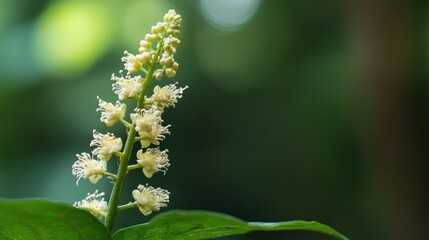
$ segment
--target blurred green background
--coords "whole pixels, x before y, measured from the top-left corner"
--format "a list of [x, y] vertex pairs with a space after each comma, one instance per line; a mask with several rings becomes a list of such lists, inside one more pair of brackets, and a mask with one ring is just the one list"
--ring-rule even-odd
[[[110, 75], [122, 68], [121, 58], [124, 50], [136, 53], [139, 41], [171, 7], [183, 16], [181, 45], [176, 56], [181, 68], [174, 80], [190, 87], [175, 109], [167, 109], [164, 123], [172, 125], [171, 134], [160, 146], [170, 150], [171, 167], [166, 176], [156, 175], [148, 181], [139, 171], [129, 173], [121, 200], [124, 204], [131, 200], [131, 192], [138, 184], [147, 183], [167, 189], [172, 193], [168, 209], [204, 209], [224, 212], [251, 221], [316, 220], [334, 227], [352, 239], [426, 239], [429, 224], [428, 195], [429, 65], [429, 5], [427, 1], [349, 0], [297, 0], [279, 1], [257, 0], [202, 0], [198, 1], [114, 0], [99, 1], [33, 0], [0, 0], [0, 198], [47, 198], [72, 204], [96, 189], [110, 193], [110, 184], [105, 178], [95, 186], [83, 180], [77, 188], [70, 169], [77, 153], [88, 152], [93, 130], [123, 132], [120, 125], [109, 129], [99, 122], [96, 95], [113, 102]], [[256, 233], [224, 239], [331, 239], [318, 234], [303, 232]], [[120, 213], [117, 228], [147, 221], [136, 209]], [[110, 161], [109, 168], [114, 171], [114, 161]], [[166, 79], [161, 84], [172, 82]]]

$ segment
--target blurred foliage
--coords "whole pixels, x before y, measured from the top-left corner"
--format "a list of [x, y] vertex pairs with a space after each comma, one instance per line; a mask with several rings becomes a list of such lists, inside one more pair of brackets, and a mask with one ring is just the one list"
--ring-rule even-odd
[[[341, 1], [265, 1], [261, 0], [219, 1], [191, 1], [121, 0], [95, 1], [0, 0], [0, 151], [0, 197], [9, 198], [41, 197], [72, 203], [93, 192], [94, 186], [83, 180], [77, 189], [71, 170], [77, 152], [89, 151], [92, 129], [109, 132], [99, 121], [96, 96], [113, 101], [110, 75], [122, 68], [121, 58], [123, 51], [137, 52], [139, 41], [169, 8], [175, 8], [183, 17], [182, 43], [176, 57], [181, 67], [176, 77], [181, 85], [190, 85], [177, 107], [166, 112], [165, 123], [172, 124], [171, 133], [162, 146], [169, 149], [172, 165], [166, 177], [155, 177], [149, 181], [139, 172], [130, 172], [124, 187], [122, 202], [129, 202], [134, 187], [145, 182], [172, 191], [170, 209], [204, 209], [224, 212], [249, 221], [317, 220], [333, 227], [353, 239], [392, 239], [389, 225], [383, 222], [393, 214], [391, 199], [381, 194], [373, 165], [367, 151], [361, 120], [366, 106], [360, 98], [366, 94], [359, 79], [359, 68], [350, 39], [349, 8]], [[418, 78], [411, 80], [416, 89], [418, 110], [426, 127], [428, 122], [427, 89], [428, 68], [421, 58], [414, 64], [424, 68]], [[257, 233], [227, 239], [323, 239], [311, 233]], [[118, 228], [147, 221], [137, 210], [119, 214]], [[428, 9], [418, 11], [421, 20], [416, 28], [425, 29], [424, 35], [429, 36], [429, 21], [425, 18]], [[109, 181], [104, 179], [95, 187], [103, 191], [110, 191]], [[221, 9], [236, 9], [238, 19]], [[417, 51], [428, 53], [428, 45], [421, 46]], [[422, 130], [420, 144], [427, 143]]]

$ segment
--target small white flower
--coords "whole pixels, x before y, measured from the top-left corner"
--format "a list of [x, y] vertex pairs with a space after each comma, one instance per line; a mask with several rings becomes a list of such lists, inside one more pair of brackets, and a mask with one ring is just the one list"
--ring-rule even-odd
[[142, 79], [139, 75], [134, 77], [126, 76], [125, 78], [123, 77], [118, 77], [113, 74], [112, 75], [111, 80], [116, 81], [112, 86], [114, 93], [118, 95], [119, 100], [123, 100], [129, 98], [135, 98], [139, 97], [142, 90]]
[[117, 139], [112, 133], [102, 134], [98, 132], [95, 130], [93, 130], [93, 139], [90, 144], [91, 147], [95, 146], [98, 148], [95, 148], [92, 152], [92, 154], [96, 155], [100, 160], [107, 161], [111, 158], [114, 153], [120, 151], [122, 148], [122, 139], [118, 137]]
[[171, 193], [166, 190], [159, 188], [155, 188], [148, 186], [139, 185], [137, 190], [133, 190], [132, 195], [138, 205], [139, 209], [142, 213], [142, 214], [146, 216], [150, 214], [154, 211], [159, 211], [160, 207], [165, 207], [169, 201], [169, 194]]
[[138, 164], [142, 166], [143, 168], [143, 172], [146, 177], [151, 178], [153, 174], [159, 171], [161, 171], [165, 174], [169, 166], [170, 166], [167, 154], [168, 150], [160, 151], [159, 148], [148, 148], [144, 154], [142, 149], [137, 152]]
[[102, 198], [105, 194], [104, 192], [98, 193], [98, 189], [92, 194], [88, 194], [86, 198], [81, 201], [77, 202], [75, 202], [73, 206], [77, 208], [82, 209], [87, 211], [97, 218], [104, 217], [106, 217], [108, 209], [108, 206], [106, 201]]
[[165, 107], [173, 106], [173, 108], [178, 101], [178, 99], [182, 98], [183, 91], [189, 87], [187, 86], [178, 89], [176, 85], [179, 84], [176, 82], [175, 84], [171, 84], [163, 87], [155, 86], [153, 95], [148, 100], [156, 101], [158, 103], [164, 108]]
[[151, 130], [154, 125], [160, 124], [164, 121], [161, 118], [161, 112], [153, 108], [148, 109], [136, 110], [137, 112], [130, 115], [131, 120], [136, 123], [136, 127], [135, 128], [137, 132], [146, 131], [151, 131]]
[[72, 168], [72, 174], [77, 176], [76, 177], [78, 178], [76, 183], [78, 186], [78, 183], [81, 178], [90, 180], [90, 182], [94, 184], [98, 182], [106, 171], [107, 169], [106, 170], [107, 165], [105, 161], [96, 160], [91, 157], [88, 153], [83, 153], [80, 155], [78, 154], [76, 155], [78, 159], [73, 165]]
[[125, 62], [124, 67], [127, 70], [128, 74], [134, 74], [138, 72], [141, 68], [143, 64], [147, 63], [149, 59], [148, 56], [149, 55], [144, 55], [140, 54], [134, 55], [126, 51], [123, 53], [127, 56], [125, 56], [120, 59], [124, 62]]
[[171, 126], [170, 125], [164, 126], [162, 126], [158, 124], [153, 127], [151, 132], [144, 132], [146, 131], [139, 132], [139, 134], [142, 138], [142, 140], [140, 141], [142, 148], [146, 148], [150, 146], [150, 144], [158, 145], [161, 143], [158, 141], [161, 141], [165, 139], [165, 134], [170, 134], [169, 130], [167, 129]]
[[161, 144], [160, 143], [159, 141], [161, 141], [165, 139], [165, 134], [170, 134], [170, 130], [169, 132], [168, 129], [170, 126], [171, 125], [164, 126], [166, 127], [159, 125], [155, 125], [152, 129], [152, 131], [150, 132], [143, 132], [145, 131], [139, 132], [139, 134], [143, 139], [139, 141], [142, 147], [142, 148], [146, 148], [150, 146], [150, 144], [157, 145]]
[[141, 142], [142, 148], [147, 148], [150, 144], [159, 145], [160, 143], [159, 141], [164, 139], [166, 134], [170, 133], [168, 130], [169, 126], [162, 126], [161, 112], [153, 108], [145, 109], [139, 110], [135, 113], [131, 114], [131, 119], [136, 126], [135, 129], [139, 134], [141, 138]]
[[97, 111], [101, 111], [101, 116], [100, 120], [106, 124], [106, 126], [113, 126], [119, 119], [124, 117], [125, 115], [126, 109], [126, 105], [118, 101], [117, 101], [115, 105], [112, 104], [105, 101], [101, 99], [97, 96], [97, 98], [99, 101], [99, 108], [97, 108]]

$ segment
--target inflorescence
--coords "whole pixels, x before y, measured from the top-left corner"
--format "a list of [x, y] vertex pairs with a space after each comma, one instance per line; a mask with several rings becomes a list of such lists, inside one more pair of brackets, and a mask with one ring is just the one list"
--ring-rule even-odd
[[[104, 199], [104, 193], [97, 190], [81, 201], [74, 204], [75, 207], [86, 210], [98, 218], [104, 217], [108, 226], [109, 213], [115, 217], [116, 211], [132, 207], [138, 207], [142, 214], [148, 215], [167, 205], [170, 193], [166, 190], [145, 185], [140, 185], [132, 192], [133, 202], [120, 206], [111, 204], [118, 202], [119, 195], [123, 180], [128, 171], [141, 168], [143, 173], [148, 179], [158, 172], [165, 173], [170, 165], [167, 154], [168, 150], [162, 150], [158, 147], [148, 148], [153, 145], [158, 146], [163, 139], [170, 133], [169, 129], [170, 125], [163, 125], [162, 114], [166, 108], [175, 106], [187, 87], [177, 87], [177, 83], [162, 86], [155, 86], [151, 96], [147, 96], [150, 79], [162, 80], [164, 76], [171, 78], [175, 76], [179, 66], [174, 57], [177, 47], [181, 44], [178, 38], [180, 31], [181, 17], [173, 10], [169, 10], [163, 20], [151, 28], [151, 33], [147, 34], [144, 39], [140, 41], [139, 53], [135, 55], [126, 51], [121, 59], [124, 64], [124, 70], [119, 71], [119, 76], [112, 74], [111, 79], [113, 92], [118, 96], [118, 100], [113, 103], [104, 101], [97, 96], [99, 102], [97, 110], [101, 112], [101, 121], [108, 127], [120, 122], [126, 127], [127, 139], [124, 145], [121, 138], [116, 136], [112, 133], [101, 133], [94, 130], [90, 146], [94, 147], [92, 154], [86, 153], [77, 154], [77, 160], [72, 167], [72, 174], [77, 177], [77, 183], [82, 179], [88, 179], [91, 183], [95, 184], [104, 176], [110, 179], [114, 185], [109, 205]], [[107, 163], [115, 155], [119, 160], [119, 169], [117, 174], [109, 173], [107, 169]], [[126, 121], [127, 107], [125, 101], [130, 99], [137, 101], [137, 108], [128, 115], [131, 121]], [[136, 164], [128, 165], [135, 142], [140, 142], [141, 149], [136, 152]]]

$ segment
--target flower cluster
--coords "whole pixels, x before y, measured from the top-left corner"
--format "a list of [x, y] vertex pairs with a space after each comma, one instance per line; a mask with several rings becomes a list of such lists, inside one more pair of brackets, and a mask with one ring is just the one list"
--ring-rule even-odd
[[[112, 74], [111, 78], [113, 82], [112, 89], [119, 99], [114, 102], [107, 102], [98, 97], [98, 106], [97, 111], [101, 112], [101, 122], [110, 127], [119, 122], [124, 125], [127, 138], [124, 145], [121, 138], [116, 136], [112, 133], [101, 133], [93, 130], [93, 139], [90, 143], [90, 147], [94, 147], [92, 154], [84, 153], [76, 155], [78, 159], [73, 165], [71, 173], [77, 177], [77, 182], [81, 179], [88, 179], [91, 183], [95, 184], [104, 176], [108, 177], [114, 184], [109, 204], [102, 198], [104, 194], [97, 191], [93, 194], [89, 194], [83, 201], [75, 203], [76, 207], [87, 210], [96, 217], [106, 217], [106, 227], [112, 229], [111, 216], [115, 217], [116, 211], [137, 206], [143, 215], [148, 215], [155, 211], [159, 211], [161, 207], [165, 207], [169, 201], [169, 192], [160, 188], [154, 188], [147, 185], [140, 185], [132, 192], [133, 202], [121, 206], [117, 206], [121, 186], [123, 179], [130, 170], [141, 169], [146, 178], [151, 178], [158, 172], [165, 173], [170, 165], [166, 149], [161, 151], [159, 147], [153, 148], [148, 148], [152, 145], [157, 146], [170, 134], [169, 125], [163, 125], [162, 115], [167, 107], [175, 107], [187, 87], [177, 87], [178, 83], [170, 84], [163, 86], [155, 86], [150, 97], [145, 95], [149, 92], [149, 82], [153, 77], [160, 81], [165, 74], [169, 79], [175, 76], [179, 66], [174, 58], [177, 48], [180, 44], [178, 37], [180, 32], [181, 16], [171, 9], [164, 17], [164, 21], [156, 24], [140, 43], [139, 54], [133, 54], [126, 51], [121, 59], [124, 64], [124, 70], [119, 70], [119, 76]], [[117, 174], [109, 173], [107, 169], [107, 163], [114, 156], [118, 157], [119, 168]], [[129, 164], [130, 159], [132, 159], [133, 147], [137, 141], [142, 148], [136, 152], [136, 164]], [[133, 112], [127, 114], [127, 103], [130, 99], [137, 101], [137, 106]], [[122, 75], [125, 70], [127, 75]]]

